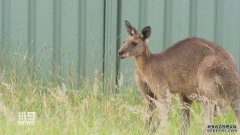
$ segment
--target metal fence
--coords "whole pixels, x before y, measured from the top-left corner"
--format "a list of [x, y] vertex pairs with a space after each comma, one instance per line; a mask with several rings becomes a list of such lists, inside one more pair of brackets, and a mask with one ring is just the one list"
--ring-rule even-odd
[[238, 64], [240, 63], [240, 0], [0, 0], [0, 28], [1, 66], [4, 70], [8, 68], [13, 60], [16, 65], [16, 69], [20, 72], [24, 71], [28, 72], [29, 65], [33, 65], [46, 72], [58, 73], [64, 75], [70, 73], [83, 78], [85, 77], [91, 80], [97, 76], [101, 79], [104, 79], [111, 88], [116, 84], [118, 78], [122, 78], [124, 84], [133, 85], [134, 64], [133, 59], [119, 61], [116, 53], [122, 42], [127, 35], [123, 24], [124, 20], [128, 20], [140, 30], [143, 26], [150, 25], [152, 28], [152, 36], [149, 43], [150, 49], [155, 53], [160, 51], [181, 39], [191, 36], [199, 36], [217, 42], [232, 53]]

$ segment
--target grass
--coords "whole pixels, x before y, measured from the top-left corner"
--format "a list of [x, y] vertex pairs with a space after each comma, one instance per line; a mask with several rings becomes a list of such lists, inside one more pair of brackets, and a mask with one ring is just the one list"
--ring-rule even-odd
[[[40, 80], [34, 80], [30, 79], [20, 80], [14, 74], [11, 76], [1, 76], [0, 81], [0, 134], [3, 135], [146, 135], [151, 134], [144, 125], [147, 105], [137, 90], [130, 87], [125, 87], [117, 94], [111, 94], [102, 92], [101, 85], [97, 84], [91, 85], [90, 81], [86, 81], [81, 89], [71, 89], [63, 84], [59, 86], [55, 85], [50, 80], [43, 84]], [[191, 125], [189, 130], [189, 134], [199, 135], [203, 135], [203, 109], [199, 103], [194, 103], [191, 113]], [[161, 134], [178, 135], [180, 130], [178, 97], [175, 95], [173, 108], [169, 119], [170, 123], [168, 127], [162, 130], [159, 130], [157, 134]], [[36, 121], [35, 125], [18, 125], [18, 112], [36, 112]], [[233, 124], [236, 122], [235, 117], [232, 111], [229, 109], [225, 114], [214, 119], [215, 124]], [[226, 133], [220, 133], [223, 135], [228, 134]], [[236, 133], [228, 133], [230, 134], [238, 134]]]

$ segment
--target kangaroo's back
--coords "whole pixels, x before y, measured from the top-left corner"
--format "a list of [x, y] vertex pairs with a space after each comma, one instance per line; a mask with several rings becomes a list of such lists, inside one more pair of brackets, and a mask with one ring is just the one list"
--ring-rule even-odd
[[236, 65], [234, 62], [233, 58], [230, 53], [229, 53], [224, 49], [220, 46], [213, 42], [200, 38], [195, 37], [191, 37], [180, 41], [174, 44], [170, 47], [161, 53], [156, 55], [161, 55], [168, 59], [170, 65], [178, 64], [183, 63], [183, 65], [187, 65], [185, 66], [190, 68], [194, 67], [197, 67], [202, 61], [205, 57], [210, 56], [215, 56], [215, 57], [223, 62], [225, 62], [231, 66], [236, 67]]
[[199, 81], [198, 78], [200, 74], [204, 74], [209, 73], [209, 76], [213, 74], [217, 74], [224, 80], [232, 79], [234, 78], [238, 78], [236, 65], [230, 53], [229, 53], [224, 49], [220, 46], [210, 41], [200, 38], [195, 37], [191, 37], [178, 42], [173, 45], [164, 51], [158, 54], [153, 55], [153, 63], [161, 63], [164, 70], [164, 75], [167, 80], [172, 88], [173, 92], [185, 91], [186, 92], [191, 91], [197, 87]]

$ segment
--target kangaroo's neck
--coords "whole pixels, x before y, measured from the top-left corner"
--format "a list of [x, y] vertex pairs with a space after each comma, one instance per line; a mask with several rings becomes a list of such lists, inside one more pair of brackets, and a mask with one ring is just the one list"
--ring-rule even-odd
[[137, 70], [139, 70], [143, 71], [145, 68], [150, 62], [152, 55], [148, 47], [146, 46], [148, 45], [144, 45], [144, 50], [142, 54], [138, 56], [135, 56], [135, 62]]

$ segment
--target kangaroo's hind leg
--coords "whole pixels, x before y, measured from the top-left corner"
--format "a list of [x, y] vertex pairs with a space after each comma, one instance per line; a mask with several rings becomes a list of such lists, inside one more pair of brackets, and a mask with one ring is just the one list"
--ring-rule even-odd
[[203, 75], [203, 73], [199, 78], [198, 88], [200, 99], [203, 104], [204, 110], [204, 130], [205, 134], [209, 134], [207, 133], [207, 129], [208, 125], [213, 124], [214, 111], [214, 107], [216, 102], [215, 102], [218, 97], [219, 97], [217, 84], [215, 78], [213, 78], [207, 75]]
[[184, 94], [182, 94], [180, 95], [182, 106], [181, 111], [180, 122], [182, 122], [181, 126], [182, 132], [183, 135], [184, 135], [188, 134], [188, 130], [190, 123], [190, 110], [192, 103], [192, 101], [187, 98]]
[[240, 123], [240, 81], [238, 75], [238, 73], [233, 71], [232, 71], [225, 72], [224, 76], [222, 75], [224, 79], [222, 82], [223, 86], [223, 87], [220, 91], [222, 96], [223, 95], [229, 101], [227, 102], [231, 104], [230, 105], [235, 115], [239, 125]]
[[237, 121], [238, 119], [238, 123], [240, 126], [240, 91], [238, 91], [240, 90], [236, 91], [235, 96], [230, 104], [231, 107], [235, 114]]

